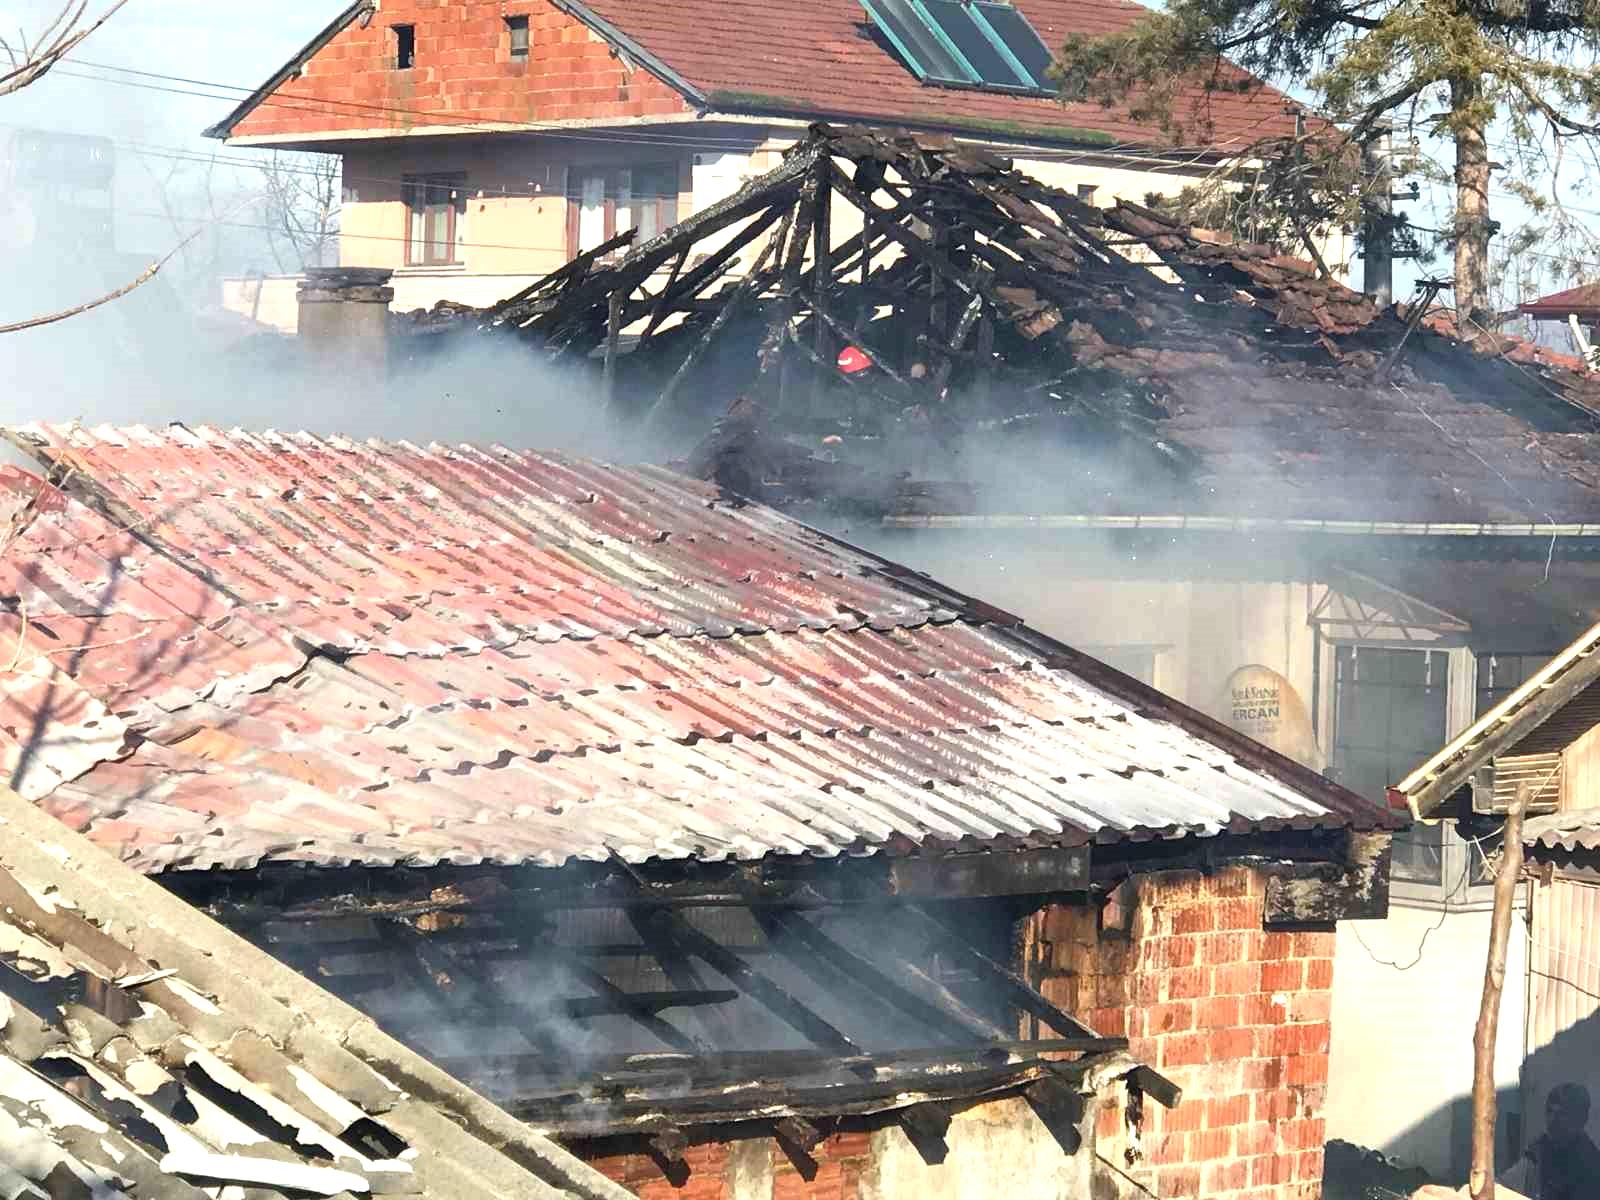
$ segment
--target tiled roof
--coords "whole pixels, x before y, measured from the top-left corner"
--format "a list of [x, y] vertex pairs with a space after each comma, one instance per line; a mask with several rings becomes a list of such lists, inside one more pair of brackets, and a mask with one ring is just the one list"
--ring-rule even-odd
[[1518, 306], [1518, 311], [1523, 314], [1551, 318], [1562, 318], [1571, 313], [1590, 317], [1600, 314], [1600, 284], [1590, 283], [1541, 297], [1536, 300]]
[[0, 790], [0, 1192], [10, 1198], [83, 1197], [98, 1200], [194, 1200], [222, 1196], [277, 1197], [383, 1195], [455, 1200], [483, 1197], [625, 1200], [629, 1193], [378, 1031], [370, 1020], [46, 816], [7, 788]]
[[173, 427], [167, 430], [31, 428], [17, 435], [95, 507], [52, 491], [18, 518], [3, 593], [20, 597], [0, 626], [19, 663], [6, 679], [0, 751], [20, 790], [144, 869], [247, 867], [263, 860], [380, 864], [755, 858], [933, 848], [1009, 837], [1078, 843], [1140, 832], [1382, 823], [1384, 814], [1350, 793], [979, 604], [774, 513], [657, 468], [628, 469], [504, 449], [420, 447]]
[[[1125, 111], [1088, 103], [1062, 104], [1058, 99], [923, 85], [868, 33], [868, 17], [858, 0], [816, 0], [800, 5], [768, 0], [678, 0], [670, 5], [643, 0], [583, 0], [572, 9], [587, 10], [624, 33], [702, 92], [713, 111], [781, 111], [929, 127], [986, 126], [996, 137], [1026, 142], [1044, 135], [1071, 140], [1087, 131], [1127, 144], [1144, 145], [1163, 140], [1155, 126], [1133, 121]], [[1293, 132], [1296, 124], [1284, 94], [1263, 84], [1241, 92], [1231, 86], [1250, 77], [1241, 71], [1225, 69], [1214, 92], [1196, 86], [1180, 91], [1173, 115], [1186, 128], [1184, 142], [1226, 149]], [[1125, 29], [1150, 10], [1130, 0], [1016, 0], [1047, 46], [1058, 51], [1071, 35], [1098, 35]]]

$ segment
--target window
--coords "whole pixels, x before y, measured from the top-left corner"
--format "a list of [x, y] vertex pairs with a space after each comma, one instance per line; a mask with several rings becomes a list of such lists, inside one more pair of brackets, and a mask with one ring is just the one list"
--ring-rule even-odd
[[527, 16], [514, 16], [506, 18], [506, 23], [509, 33], [509, 56], [512, 61], [526, 61], [529, 55], [529, 20]]
[[464, 175], [455, 174], [405, 177], [402, 190], [407, 214], [406, 261], [408, 265], [443, 265], [457, 263], [460, 216], [464, 211]]
[[588, 252], [628, 229], [638, 229], [635, 244], [658, 235], [678, 221], [679, 165], [674, 162], [615, 168], [574, 167], [569, 172], [568, 199], [568, 257]]
[[985, 0], [860, 0], [870, 19], [872, 28], [912, 73], [925, 82], [1007, 91], [1052, 91], [1049, 73], [1054, 57], [1022, 12], [1010, 4]]
[[1076, 198], [1087, 204], [1095, 204], [1095, 196], [1098, 190], [1098, 185], [1088, 184], [1079, 184], [1076, 188]]
[[415, 29], [414, 25], [393, 25], [396, 40], [395, 55], [396, 68], [402, 70], [411, 69], [415, 61]]
[[[1377, 803], [1385, 804], [1387, 788], [1446, 743], [1448, 711], [1448, 653], [1439, 651], [1340, 645], [1335, 648], [1333, 775], [1341, 784]], [[1443, 883], [1443, 846], [1437, 828], [1425, 827], [1394, 838], [1394, 877], [1430, 883]]]
[[1502, 701], [1524, 682], [1549, 662], [1559, 651], [1543, 654], [1478, 654], [1477, 659], [1477, 686], [1475, 712], [1479, 717]]

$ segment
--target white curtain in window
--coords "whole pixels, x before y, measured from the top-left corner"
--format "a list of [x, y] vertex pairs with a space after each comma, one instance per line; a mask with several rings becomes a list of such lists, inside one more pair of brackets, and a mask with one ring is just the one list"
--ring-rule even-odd
[[605, 176], [600, 174], [583, 176], [581, 187], [581, 202], [578, 233], [578, 251], [582, 253], [596, 248], [606, 240], [605, 225]]

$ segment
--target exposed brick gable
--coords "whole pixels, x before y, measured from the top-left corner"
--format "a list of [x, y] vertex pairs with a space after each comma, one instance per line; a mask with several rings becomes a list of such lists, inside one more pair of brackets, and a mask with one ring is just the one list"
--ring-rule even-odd
[[[1184, 1088], [1186, 1098], [1171, 1112], [1147, 1101], [1135, 1171], [1145, 1172], [1160, 1197], [1225, 1197], [1229, 1200], [1305, 1200], [1321, 1193], [1333, 970], [1333, 932], [1263, 932], [1264, 878], [1256, 869], [1235, 868], [1210, 876], [1185, 871], [1143, 876], [1130, 883], [1107, 916], [1123, 928], [1102, 930], [1092, 909], [1057, 905], [1033, 917], [1026, 939], [1030, 980], [1058, 1004], [1073, 1010], [1098, 1031], [1129, 1036], [1132, 1051]], [[1127, 1151], [1121, 1108], [1102, 1111], [1099, 1130], [1102, 1154]]]
[[[640, 65], [624, 63], [601, 37], [545, 0], [483, 0], [449, 3], [438, 0], [387, 0], [365, 27], [356, 20], [307, 61], [302, 75], [287, 82], [235, 125], [230, 136], [237, 138], [393, 129], [480, 123], [512, 124], [622, 120], [690, 112], [682, 96]], [[527, 61], [512, 61], [506, 17], [527, 15], [530, 47]], [[411, 25], [415, 31], [415, 63], [409, 70], [396, 69], [395, 25]]]

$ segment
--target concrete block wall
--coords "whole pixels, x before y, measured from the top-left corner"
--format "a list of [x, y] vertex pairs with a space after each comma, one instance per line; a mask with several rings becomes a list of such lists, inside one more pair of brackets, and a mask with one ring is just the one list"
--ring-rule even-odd
[[[598, 35], [545, 0], [387, 0], [366, 27], [355, 21], [312, 57], [301, 76], [289, 80], [234, 128], [233, 138], [358, 132], [403, 132], [451, 126], [454, 115], [464, 124], [618, 120], [689, 112], [682, 97], [645, 69], [624, 63]], [[526, 60], [512, 61], [506, 17], [528, 16], [530, 49]], [[403, 71], [396, 66], [396, 25], [412, 25], [415, 32], [415, 65]]]
[[1123, 886], [1102, 917], [1092, 908], [1058, 904], [1033, 916], [1024, 930], [1023, 951], [1030, 979], [1044, 993], [1104, 1034], [1129, 1036], [1132, 1051], [1184, 1088], [1184, 1101], [1171, 1112], [1148, 1100], [1133, 1157], [1120, 1107], [1103, 1110], [1098, 1131], [1101, 1149], [1163, 1197], [1202, 1197], [1232, 1200], [1315, 1200], [1321, 1189], [1332, 997], [1334, 936], [1331, 932], [1268, 932], [1263, 930], [1264, 874], [1242, 867], [1211, 874], [1176, 872], [1138, 877]]

